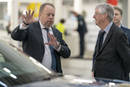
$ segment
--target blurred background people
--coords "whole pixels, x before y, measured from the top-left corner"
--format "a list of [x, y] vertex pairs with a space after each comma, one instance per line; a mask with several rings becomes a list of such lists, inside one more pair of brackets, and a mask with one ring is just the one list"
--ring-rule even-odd
[[78, 24], [78, 28], [75, 30], [77, 31], [79, 35], [79, 39], [80, 41], [79, 42], [80, 52], [78, 56], [75, 57], [79, 58], [83, 58], [84, 57], [85, 47], [85, 35], [88, 31], [87, 26], [85, 20], [83, 16], [74, 11], [71, 11], [72, 14], [77, 18]]
[[64, 23], [66, 22], [65, 19], [62, 18], [62, 20], [61, 18], [59, 23], [55, 25], [56, 29], [58, 29], [62, 34], [63, 40], [65, 40], [65, 28]]
[[[130, 29], [129, 29], [126, 27], [122, 25], [121, 20], [122, 22], [122, 17], [123, 13], [122, 9], [118, 7], [114, 7], [114, 17], [113, 22], [119, 27], [123, 30], [123, 33], [124, 31], [127, 37], [128, 37], [129, 45], [130, 47]], [[127, 72], [126, 75], [127, 80], [129, 80], [129, 72]]]
[[114, 17], [113, 22], [124, 31], [128, 38], [129, 44], [130, 46], [130, 29], [129, 29], [126, 27], [122, 25], [121, 20], [122, 22], [122, 17], [123, 13], [122, 9], [118, 7], [114, 7]]
[[6, 28], [8, 35], [12, 33], [11, 32], [10, 28], [11, 24], [9, 20], [7, 27], [6, 25]]

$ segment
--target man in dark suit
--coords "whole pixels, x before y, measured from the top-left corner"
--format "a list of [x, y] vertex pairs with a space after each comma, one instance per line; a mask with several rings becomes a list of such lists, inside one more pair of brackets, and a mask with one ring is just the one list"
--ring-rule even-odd
[[[114, 7], [114, 17], [113, 22], [119, 27], [123, 30], [123, 33], [124, 31], [127, 37], [128, 37], [129, 45], [130, 47], [130, 29], [127, 28], [121, 24], [122, 17], [123, 13], [122, 9], [118, 7]], [[129, 80], [129, 72], [127, 72], [126, 75], [127, 80]]]
[[41, 5], [39, 12], [39, 21], [35, 22], [33, 20], [33, 16], [34, 12], [31, 13], [30, 9], [23, 18], [23, 23], [16, 27], [13, 31], [11, 35], [14, 40], [22, 41], [23, 45], [23, 51], [29, 55], [33, 57], [44, 65], [49, 69], [59, 73], [62, 73], [61, 63], [60, 58], [61, 56], [65, 58], [69, 57], [70, 55], [70, 50], [66, 43], [65, 42], [62, 38], [62, 34], [56, 29], [52, 27], [51, 27], [54, 21], [55, 11], [55, 6], [49, 3], [45, 3]]
[[95, 20], [96, 24], [97, 25], [102, 29], [99, 32], [98, 38], [97, 41], [95, 48], [95, 51], [93, 57], [93, 70], [94, 76], [96, 79], [101, 78], [114, 79], [123, 80], [127, 80], [126, 76], [125, 76], [127, 71], [128, 73], [130, 70], [130, 49], [128, 45], [128, 40], [124, 32], [112, 22], [113, 20], [114, 15], [114, 11], [112, 7], [110, 5], [106, 4], [101, 4], [97, 6], [96, 5], [95, 13], [93, 17], [96, 21]]
[[114, 7], [114, 17], [113, 22], [124, 31], [128, 38], [129, 44], [130, 46], [130, 29], [129, 29], [121, 24], [122, 17], [123, 13], [122, 9], [118, 7]]
[[85, 50], [85, 35], [87, 32], [88, 31], [87, 28], [85, 21], [83, 16], [74, 11], [72, 11], [72, 12], [77, 19], [78, 23], [78, 27], [76, 31], [79, 33], [79, 37], [80, 41], [79, 40], [80, 44], [79, 42], [80, 46], [80, 52], [78, 56], [77, 55], [77, 59], [79, 56], [79, 58], [83, 58]]

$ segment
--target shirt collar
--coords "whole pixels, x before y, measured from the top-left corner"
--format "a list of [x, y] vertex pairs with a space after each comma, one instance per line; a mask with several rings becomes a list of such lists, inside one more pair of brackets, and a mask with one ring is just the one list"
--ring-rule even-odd
[[114, 22], [110, 22], [104, 30], [107, 34], [108, 33], [113, 23]]
[[[41, 29], [42, 32], [45, 28], [45, 26], [39, 21]], [[53, 34], [53, 32], [52, 27], [47, 28], [49, 29], [49, 33], [52, 34]]]
[[[39, 22], [41, 29], [45, 29], [46, 28], [41, 22], [40, 20]], [[52, 27], [47, 28], [50, 30], [51, 28]]]
[[120, 24], [119, 26], [121, 29], [122, 24]]

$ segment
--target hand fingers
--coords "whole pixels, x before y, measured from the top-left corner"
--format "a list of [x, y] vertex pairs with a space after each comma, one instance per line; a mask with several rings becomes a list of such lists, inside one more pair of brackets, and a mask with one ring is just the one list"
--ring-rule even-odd
[[26, 17], [28, 15], [28, 11], [26, 11]]
[[50, 42], [46, 43], [43, 44], [47, 45], [52, 45], [52, 43]]
[[33, 17], [34, 13], [34, 11], [33, 9], [31, 16]]
[[49, 45], [49, 43], [44, 43], [45, 45]]
[[33, 17], [34, 13], [34, 11], [31, 12], [31, 10], [27, 11], [26, 12], [26, 17], [28, 18], [29, 17]]
[[31, 12], [31, 10], [29, 10], [27, 16], [28, 18], [30, 16]]
[[28, 18], [30, 13], [30, 9], [29, 11], [26, 11], [26, 18]]
[[30, 10], [28, 11], [26, 11], [25, 19], [26, 21], [30, 18], [29, 17]]
[[48, 36], [50, 40], [49, 41], [47, 44], [47, 45], [51, 45], [54, 46], [57, 42], [57, 41], [54, 35], [48, 33]]
[[49, 33], [48, 34], [48, 38], [49, 36], [50, 40], [57, 41], [54, 35], [53, 35]]
[[25, 22], [25, 23], [29, 23], [33, 22], [33, 19], [34, 11], [29, 10], [25, 12], [27, 13], [26, 14], [23, 18]]

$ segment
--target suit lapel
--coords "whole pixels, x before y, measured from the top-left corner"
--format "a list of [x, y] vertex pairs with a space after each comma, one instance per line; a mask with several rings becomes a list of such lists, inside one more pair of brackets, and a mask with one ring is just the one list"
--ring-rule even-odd
[[58, 35], [56, 29], [52, 27], [53, 34], [57, 39], [58, 37]]
[[109, 29], [111, 30], [109, 31], [105, 40], [104, 43], [99, 51], [99, 53], [98, 51], [96, 56], [100, 54], [103, 50], [107, 44], [108, 44], [113, 32], [113, 29], [114, 25], [111, 25], [113, 26]]
[[[36, 22], [36, 28], [38, 28], [34, 30], [38, 33], [36, 33], [37, 35], [37, 37], [40, 42], [40, 43], [44, 43], [44, 40], [43, 40], [41, 28], [39, 22]], [[34, 31], [34, 33], [35, 33], [35, 32]]]
[[53, 33], [57, 40], [57, 41], [61, 42], [61, 41], [62, 37], [61, 39], [58, 31], [56, 28], [52, 27], [52, 29]]
[[52, 27], [53, 34], [56, 38], [56, 33], [54, 28]]
[[[99, 47], [97, 45], [98, 41], [98, 37], [97, 39], [95, 48], [94, 57], [96, 57], [97, 56]], [[99, 33], [98, 36], [99, 38]]]

